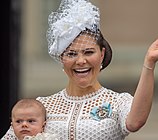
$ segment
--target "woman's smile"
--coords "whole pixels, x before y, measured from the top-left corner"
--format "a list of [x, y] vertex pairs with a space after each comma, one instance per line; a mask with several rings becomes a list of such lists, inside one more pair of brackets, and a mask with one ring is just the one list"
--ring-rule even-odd
[[91, 34], [88, 34], [84, 33], [77, 37], [64, 53], [62, 54], [62, 58], [63, 62], [64, 70], [67, 74], [70, 80], [72, 86], [73, 85], [78, 86], [84, 88], [82, 87], [95, 86], [97, 80], [97, 76], [100, 71], [100, 67], [104, 56], [104, 51], [106, 50], [100, 50], [100, 48], [95, 39]]
[[76, 76], [83, 77], [87, 76], [89, 73], [91, 69], [92, 68], [84, 68], [80, 69], [74, 69], [74, 71], [76, 75]]

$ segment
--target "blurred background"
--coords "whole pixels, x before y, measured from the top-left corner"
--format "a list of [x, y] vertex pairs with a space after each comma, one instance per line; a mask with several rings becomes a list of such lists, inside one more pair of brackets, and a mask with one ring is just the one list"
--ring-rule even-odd
[[[48, 16], [51, 12], [56, 10], [61, 0], [9, 0], [5, 4], [7, 7], [6, 12], [3, 19], [5, 20], [5, 16], [10, 18], [3, 24], [2, 31], [2, 46], [6, 46], [1, 53], [3, 68], [1, 71], [1, 77], [3, 84], [1, 84], [2, 88], [1, 109], [1, 117], [1, 123], [0, 131], [2, 137], [9, 126], [9, 121], [10, 109], [17, 100], [21, 98], [26, 98], [51, 95], [65, 87], [67, 82], [67, 78], [62, 69], [61, 65], [56, 62], [48, 55], [47, 50], [46, 30], [48, 29]], [[113, 50], [113, 58], [111, 63], [105, 70], [100, 73], [99, 79], [104, 86], [119, 92], [128, 92], [133, 95], [137, 85], [141, 71], [145, 54], [152, 42], [158, 38], [158, 20], [157, 16], [158, 10], [157, 6], [158, 2], [157, 0], [141, 0], [137, 1], [123, 0], [116, 1], [108, 0], [91, 0], [91, 2], [100, 8], [101, 16], [101, 29], [105, 37], [111, 45]], [[157, 111], [158, 105], [158, 64], [155, 70], [155, 94], [151, 113], [145, 126], [139, 131], [128, 136], [125, 140], [154, 140], [158, 139], [158, 115]]]

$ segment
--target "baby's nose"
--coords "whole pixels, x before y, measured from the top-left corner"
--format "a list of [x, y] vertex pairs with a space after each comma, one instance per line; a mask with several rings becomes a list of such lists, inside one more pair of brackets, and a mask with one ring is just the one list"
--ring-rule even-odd
[[23, 121], [22, 123], [22, 127], [28, 127], [28, 125], [27, 121]]

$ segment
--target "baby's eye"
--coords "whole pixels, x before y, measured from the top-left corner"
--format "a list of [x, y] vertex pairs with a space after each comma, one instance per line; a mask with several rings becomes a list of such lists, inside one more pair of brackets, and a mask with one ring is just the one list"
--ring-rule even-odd
[[32, 123], [36, 121], [33, 119], [28, 120], [29, 123]]
[[22, 123], [24, 121], [22, 120], [16, 120], [16, 123]]

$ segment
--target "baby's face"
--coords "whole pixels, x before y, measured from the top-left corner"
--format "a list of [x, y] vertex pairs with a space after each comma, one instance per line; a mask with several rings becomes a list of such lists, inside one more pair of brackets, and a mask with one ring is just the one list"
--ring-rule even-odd
[[42, 132], [45, 124], [45, 117], [42, 113], [40, 109], [36, 107], [30, 107], [28, 108], [20, 108], [15, 110], [12, 115], [12, 124], [14, 131], [15, 135], [17, 136], [19, 140], [24, 140], [22, 139], [26, 136], [32, 136]]

